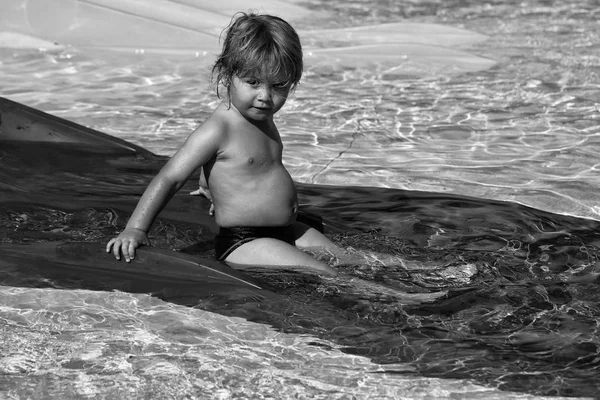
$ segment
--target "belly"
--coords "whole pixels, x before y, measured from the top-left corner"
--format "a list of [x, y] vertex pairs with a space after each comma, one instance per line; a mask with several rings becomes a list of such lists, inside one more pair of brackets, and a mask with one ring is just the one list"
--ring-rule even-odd
[[215, 180], [219, 178], [213, 174], [210, 180], [215, 182], [210, 185], [215, 207], [215, 218], [218, 225], [223, 227], [240, 226], [285, 226], [295, 221], [298, 210], [297, 195], [293, 180], [283, 166], [282, 166], [258, 173], [238, 174], [236, 178], [228, 177], [222, 177], [220, 183]]

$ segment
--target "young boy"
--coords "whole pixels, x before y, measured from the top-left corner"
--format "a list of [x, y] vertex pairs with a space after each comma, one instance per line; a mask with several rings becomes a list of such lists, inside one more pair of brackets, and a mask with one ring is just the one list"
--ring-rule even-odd
[[277, 266], [304, 266], [321, 273], [336, 275], [335, 270], [300, 249], [328, 249], [337, 253], [344, 252], [317, 230], [297, 221], [298, 201], [294, 182], [282, 163], [282, 141], [272, 118], [285, 103], [289, 94], [300, 81], [303, 67], [301, 44], [297, 33], [286, 21], [274, 16], [241, 13], [232, 23], [227, 32], [222, 51], [212, 70], [217, 89], [221, 83], [226, 89], [227, 97], [206, 121], [191, 134], [181, 148], [167, 163], [149, 185], [122, 233], [108, 242], [106, 249], [120, 259], [120, 252], [128, 263], [134, 257], [136, 248], [149, 244], [147, 233], [154, 219], [172, 196], [181, 188], [192, 173], [202, 167], [214, 206], [214, 214], [219, 231], [215, 239], [216, 258], [234, 267], [246, 265]]

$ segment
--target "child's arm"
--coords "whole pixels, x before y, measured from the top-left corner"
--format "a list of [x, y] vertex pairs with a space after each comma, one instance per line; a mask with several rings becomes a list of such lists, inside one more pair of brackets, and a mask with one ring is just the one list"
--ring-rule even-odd
[[219, 130], [206, 126], [212, 124], [205, 124], [192, 133], [181, 148], [165, 165], [148, 186], [130, 218], [124, 231], [117, 237], [110, 240], [107, 245], [106, 252], [113, 252], [116, 258], [120, 259], [121, 252], [128, 263], [135, 257], [135, 249], [143, 245], [149, 245], [147, 234], [155, 218], [170, 199], [185, 183], [192, 173], [212, 158], [218, 151], [220, 147], [220, 137]]

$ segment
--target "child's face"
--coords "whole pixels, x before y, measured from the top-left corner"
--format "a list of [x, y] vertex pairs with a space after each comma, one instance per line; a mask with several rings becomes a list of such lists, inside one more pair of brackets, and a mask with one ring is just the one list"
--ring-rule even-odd
[[264, 121], [272, 118], [273, 115], [280, 110], [285, 103], [291, 87], [291, 83], [285, 81], [281, 82], [259, 77], [242, 77], [234, 76], [232, 80], [232, 84], [229, 91], [231, 103], [245, 118], [256, 121]]

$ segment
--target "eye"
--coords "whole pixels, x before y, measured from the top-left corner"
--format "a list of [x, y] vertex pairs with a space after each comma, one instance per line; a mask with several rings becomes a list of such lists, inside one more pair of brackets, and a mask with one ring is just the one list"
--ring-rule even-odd
[[273, 84], [273, 87], [276, 89], [283, 89], [287, 88], [290, 84], [290, 82], [288, 81], [283, 81], [285, 82], [281, 82]]
[[244, 82], [249, 85], [255, 87], [260, 85], [261, 84], [259, 80], [255, 78], [247, 78], [243, 80], [245, 81]]

